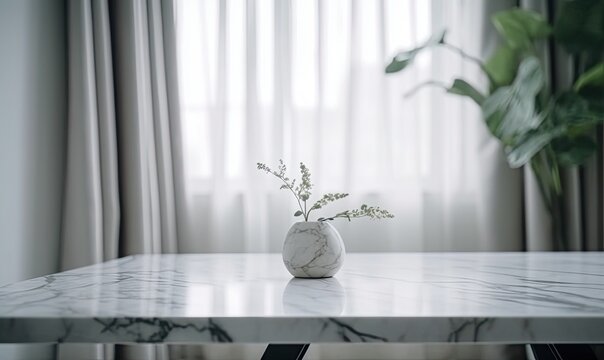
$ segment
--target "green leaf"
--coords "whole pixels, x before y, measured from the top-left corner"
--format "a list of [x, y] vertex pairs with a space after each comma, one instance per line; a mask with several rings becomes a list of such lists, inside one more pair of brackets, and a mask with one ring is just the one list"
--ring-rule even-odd
[[576, 92], [580, 92], [584, 87], [604, 87], [604, 63], [599, 63], [591, 68], [585, 72], [578, 78], [573, 87]]
[[511, 84], [514, 79], [519, 62], [518, 54], [513, 49], [506, 45], [503, 45], [498, 48], [485, 64], [485, 68], [488, 73], [495, 82], [494, 87], [498, 87]]
[[518, 69], [517, 75], [512, 85], [517, 91], [526, 94], [536, 94], [543, 88], [544, 82], [544, 77], [542, 68], [539, 59], [533, 55], [524, 59], [521, 63]]
[[581, 0], [579, 1], [561, 1], [557, 13], [559, 14], [554, 25], [554, 36], [559, 44], [567, 51], [572, 54], [576, 54], [583, 51], [592, 52], [596, 52], [601, 51], [604, 47], [604, 2], [600, 0]]
[[569, 91], [561, 94], [556, 97], [555, 101], [553, 122], [558, 125], [564, 125], [568, 127], [569, 136], [578, 136], [591, 129], [596, 125], [604, 122], [604, 107], [591, 103], [580, 95], [574, 92]]
[[540, 14], [534, 11], [518, 9], [503, 11], [497, 13], [492, 17], [492, 21], [495, 27], [506, 41], [510, 48], [524, 50], [533, 48], [533, 41], [539, 39], [547, 37], [552, 31], [545, 18]]
[[[403, 58], [401, 54], [398, 55], [392, 59], [391, 63], [385, 68], [385, 72], [388, 73], [395, 73], [400, 71], [404, 69], [411, 63], [412, 59], [411, 57]], [[412, 56], [415, 57], [415, 55], [413, 52]]]
[[501, 87], [483, 101], [482, 108], [483, 114], [488, 127], [492, 133], [506, 144], [513, 143], [514, 137], [525, 133], [530, 130], [535, 129], [543, 122], [544, 115], [535, 113], [535, 98], [544, 85], [544, 75], [539, 60], [535, 57], [527, 57], [519, 66], [518, 73], [513, 83], [509, 86]]
[[297, 217], [303, 215], [303, 212], [299, 210], [294, 213], [294, 217]]
[[554, 114], [553, 120], [554, 124], [559, 125], [565, 124], [566, 125], [577, 122], [584, 122], [581, 119], [585, 117], [589, 112], [589, 103], [578, 94], [574, 92], [566, 91], [556, 96], [554, 100]]
[[398, 72], [406, 68], [408, 65], [412, 64], [416, 56], [423, 50], [430, 47], [440, 44], [444, 43], [445, 31], [441, 31], [441, 32], [433, 34], [430, 38], [421, 45], [417, 47], [410, 50], [400, 52], [394, 57], [389, 65], [385, 69], [385, 73], [393, 73]]
[[597, 143], [589, 136], [581, 136], [574, 138], [570, 138], [566, 137], [558, 139], [552, 143], [559, 163], [564, 166], [568, 166], [581, 165], [594, 154], [597, 149]]
[[463, 79], [455, 79], [451, 87], [447, 89], [447, 92], [450, 93], [469, 97], [480, 106], [481, 106], [485, 99], [484, 95]]
[[595, 125], [604, 121], [604, 111], [600, 109], [594, 109], [589, 102], [576, 93], [569, 91], [559, 95], [553, 100], [548, 108], [541, 116], [548, 117], [548, 121], [541, 124], [537, 129], [533, 129], [515, 138], [513, 142], [505, 147], [508, 162], [511, 167], [518, 167], [526, 164], [542, 149], [550, 143], [558, 161], [562, 165], [579, 165], [592, 155], [597, 146], [593, 140], [592, 133], [595, 129]]
[[536, 154], [554, 139], [562, 134], [564, 130], [563, 128], [555, 128], [555, 129], [548, 131], [531, 130], [521, 136], [519, 140], [512, 146], [506, 146], [505, 149], [508, 163], [511, 168], [518, 168], [528, 163], [533, 157]]

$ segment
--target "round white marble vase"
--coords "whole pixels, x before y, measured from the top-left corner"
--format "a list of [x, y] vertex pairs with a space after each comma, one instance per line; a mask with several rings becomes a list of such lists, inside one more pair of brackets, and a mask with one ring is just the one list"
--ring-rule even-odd
[[294, 277], [303, 278], [322, 278], [334, 276], [342, 266], [345, 255], [345, 251], [344, 244], [340, 235], [336, 229], [328, 221], [320, 222], [298, 222], [293, 224], [286, 235], [282, 253], [284, 263], [287, 269]]

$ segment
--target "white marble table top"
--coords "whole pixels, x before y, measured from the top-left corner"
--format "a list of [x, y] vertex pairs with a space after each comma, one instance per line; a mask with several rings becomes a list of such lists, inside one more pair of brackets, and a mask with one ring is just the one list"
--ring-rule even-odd
[[495, 342], [516, 343], [569, 342], [604, 343], [604, 253], [375, 253], [371, 254], [349, 254], [340, 273], [329, 279], [292, 279], [284, 267], [279, 254], [140, 255], [16, 283], [0, 288], [0, 342], [231, 342], [353, 342], [376, 341], [401, 342]]

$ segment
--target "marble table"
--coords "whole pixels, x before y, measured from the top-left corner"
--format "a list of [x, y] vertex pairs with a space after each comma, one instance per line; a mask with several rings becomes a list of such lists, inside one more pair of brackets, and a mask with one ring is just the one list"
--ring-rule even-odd
[[518, 344], [604, 343], [604, 253], [359, 253], [348, 255], [343, 268], [333, 279], [293, 279], [284, 267], [279, 254], [229, 254], [137, 255], [0, 287], [0, 343], [50, 342], [95, 343], [202, 343], [207, 342], [280, 343], [306, 344], [317, 342], [503, 343]]

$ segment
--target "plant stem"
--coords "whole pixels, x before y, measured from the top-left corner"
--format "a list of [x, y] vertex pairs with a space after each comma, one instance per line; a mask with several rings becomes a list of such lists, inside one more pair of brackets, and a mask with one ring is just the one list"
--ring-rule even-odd
[[458, 54], [463, 58], [472, 62], [478, 65], [483, 72], [488, 78], [491, 84], [495, 85], [496, 83], [495, 81], [489, 73], [485, 65], [482, 60], [478, 58], [468, 54], [460, 48], [446, 42], [444, 42], [440, 45], [445, 48]]
[[539, 188], [543, 201], [546, 206], [549, 213], [552, 214], [552, 205], [551, 194], [549, 190], [549, 177], [546, 170], [546, 163], [544, 159], [545, 155], [543, 151], [540, 151], [531, 161], [531, 166]]
[[430, 80], [421, 83], [415, 86], [410, 90], [404, 94], [404, 98], [409, 97], [413, 95], [422, 88], [428, 86], [435, 86], [440, 87], [446, 90], [448, 89], [447, 85], [443, 82], [434, 80]]
[[549, 144], [546, 148], [547, 154], [547, 158], [549, 161], [549, 166], [551, 169], [552, 190], [551, 199], [551, 205], [552, 227], [554, 240], [558, 247], [558, 250], [564, 251], [568, 250], [570, 244], [567, 241], [565, 230], [566, 229], [564, 215], [561, 178], [559, 165], [556, 156], [552, 147]]
[[569, 243], [565, 232], [566, 226], [564, 217], [563, 206], [563, 199], [561, 195], [555, 196], [554, 200], [552, 216], [552, 226], [554, 242], [555, 245], [559, 251], [569, 251]]
[[295, 197], [298, 203], [300, 210], [302, 211], [305, 218], [305, 221], [308, 221], [308, 219], [303, 207], [298, 196], [295, 192], [293, 188], [282, 178], [279, 176], [277, 176], [278, 178], [282, 180], [282, 181], [286, 186], [292, 193]]
[[549, 161], [549, 165], [551, 169], [551, 174], [553, 190], [555, 196], [560, 196], [562, 193], [562, 189], [560, 173], [559, 166], [555, 156], [555, 154], [550, 144], [546, 148], [547, 153], [547, 157]]
[[565, 240], [566, 236], [563, 214], [562, 191], [562, 187], [558, 162], [551, 147], [547, 147], [538, 153], [531, 161], [532, 168], [543, 199], [551, 218], [552, 234], [555, 248], [559, 250], [568, 250], [568, 244]]
[[320, 218], [319, 221], [322, 221], [333, 220], [337, 218], [345, 218], [349, 220], [352, 218], [356, 218], [369, 217], [369, 215], [363, 215], [351, 217], [350, 218], [343, 213], [340, 213], [333, 216], [324, 218]]
[[308, 210], [307, 215], [309, 217], [311, 212], [313, 209], [313, 207], [312, 207]]

